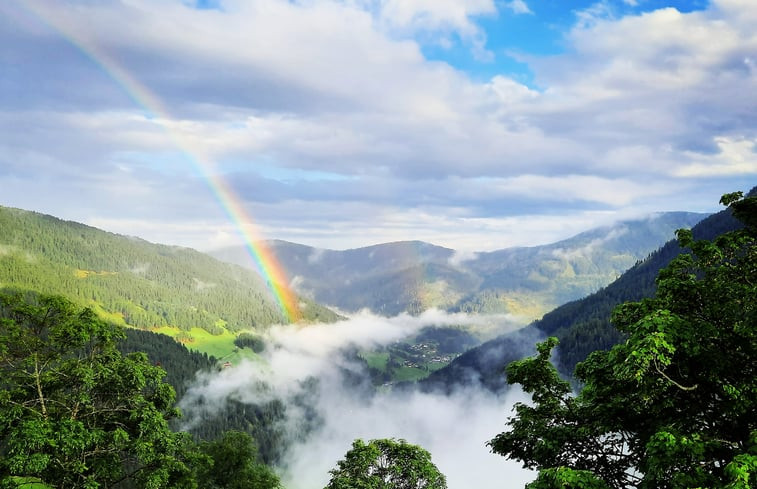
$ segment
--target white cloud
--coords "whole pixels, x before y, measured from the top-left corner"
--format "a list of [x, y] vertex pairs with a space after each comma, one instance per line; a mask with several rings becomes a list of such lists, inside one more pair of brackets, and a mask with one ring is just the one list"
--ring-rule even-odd
[[628, 233], [628, 229], [625, 227], [611, 229], [605, 236], [591, 240], [590, 242], [582, 246], [570, 249], [556, 248], [552, 250], [552, 256], [565, 260], [574, 260], [578, 258], [590, 258], [593, 253], [601, 246], [609, 241], [614, 240]]
[[533, 14], [529, 7], [524, 0], [514, 0], [505, 2], [505, 6], [512, 11], [517, 14]]
[[[560, 73], [569, 75], [568, 84], [587, 90], [604, 87], [595, 97], [632, 97], [645, 96], [641, 103], [651, 102], [655, 93], [664, 94], [671, 90], [690, 90], [707, 84], [715, 78], [727, 83], [744, 82], [749, 80], [724, 71], [734, 54], [753, 52], [757, 42], [757, 34], [738, 25], [731, 16], [724, 18], [716, 8], [703, 12], [682, 13], [672, 7], [615, 20], [600, 18], [589, 26], [578, 27], [571, 32], [570, 39], [580, 59], [565, 59], [577, 63], [576, 70], [569, 70], [567, 66], [561, 65]], [[681, 99], [670, 101], [686, 104], [687, 93], [680, 93]], [[724, 95], [722, 88], [712, 93], [716, 98]], [[566, 83], [555, 80], [561, 86]], [[578, 77], [584, 78], [580, 84]]]
[[[512, 404], [525, 399], [515, 393], [505, 398], [499, 398], [477, 391], [468, 391], [449, 397], [433, 394], [415, 394], [403, 396], [380, 395], [368, 404], [342, 397], [320, 407], [329, 412], [322, 427], [315, 436], [290, 452], [291, 465], [287, 467], [284, 477], [285, 485], [294, 489], [314, 489], [324, 487], [328, 482], [328, 473], [349, 449], [353, 439], [402, 438], [426, 448], [432, 454], [432, 461], [446, 477], [449, 489], [467, 489], [473, 487], [484, 489], [501, 488], [503, 479], [515, 487], [522, 487], [534, 478], [532, 473], [521, 468], [519, 463], [506, 460], [490, 452], [484, 444], [503, 429]], [[402, 406], [400, 415], [396, 415], [398, 406]]]
[[455, 251], [448, 260], [448, 262], [451, 266], [456, 267], [461, 266], [464, 262], [476, 260], [478, 258], [479, 254], [475, 252], [465, 251]]
[[697, 154], [692, 154], [692, 162], [681, 166], [673, 171], [676, 175], [690, 177], [707, 177], [737, 175], [757, 175], [757, 140], [750, 140], [744, 139], [736, 140], [726, 137], [715, 138], [719, 151], [716, 155], [706, 158]]
[[500, 104], [504, 107], [510, 109], [519, 103], [524, 104], [534, 101], [539, 95], [537, 91], [530, 89], [526, 86], [515, 81], [516, 80], [499, 75], [495, 75], [491, 80], [489, 87], [496, 96]]
[[[515, 389], [502, 398], [473, 387], [450, 396], [438, 394], [380, 392], [373, 395], [347, 385], [342, 376], [346, 369], [359, 375], [358, 367], [339, 356], [342, 348], [352, 346], [369, 349], [411, 336], [426, 326], [494, 323], [511, 330], [515, 325], [505, 316], [480, 317], [428, 311], [419, 317], [405, 315], [392, 318], [382, 318], [363, 313], [341, 323], [312, 325], [305, 327], [273, 327], [269, 336], [271, 344], [264, 353], [267, 362], [247, 362], [201, 377], [181, 402], [187, 422], [192, 423], [222, 406], [228, 397], [247, 403], [262, 403], [272, 398], [291, 399], [294, 395], [306, 400], [320, 418], [317, 428], [302, 439], [300, 413], [293, 404], [288, 406], [285, 427], [293, 443], [284, 455], [283, 480], [286, 486], [295, 489], [315, 489], [327, 485], [330, 469], [334, 468], [356, 438], [404, 438], [429, 450], [434, 462], [447, 477], [449, 489], [467, 489], [472, 485], [481, 489], [500, 488], [503, 478], [520, 486], [533, 479], [533, 474], [520, 468], [520, 464], [490, 454], [485, 442], [503, 430], [513, 402], [525, 400], [523, 394]], [[302, 380], [317, 378], [317, 389], [305, 390]], [[260, 389], [261, 382], [267, 384], [268, 388]]]
[[475, 16], [496, 14], [497, 10], [494, 2], [490, 0], [385, 0], [381, 2], [381, 16], [388, 23], [403, 28], [410, 28], [416, 30], [442, 30], [451, 28], [459, 32], [463, 36], [471, 36], [480, 30], [470, 18]]
[[497, 14], [497, 7], [493, 0], [383, 0], [380, 4], [380, 19], [390, 32], [417, 36], [422, 41], [426, 36], [430, 36], [433, 41], [445, 47], [449, 47], [454, 42], [450, 40], [450, 35], [456, 35], [472, 47], [474, 55], [483, 60], [491, 60], [493, 55], [485, 49], [486, 39], [485, 32], [478, 26], [474, 18], [480, 16], [489, 16]]
[[[106, 53], [153, 96], [140, 99], [158, 113], [140, 107], [90, 59], [31, 17], [3, 4], [0, 10], [24, 21], [3, 25], [0, 36], [24, 62], [12, 65], [4, 85], [27, 97], [6, 97], [0, 119], [0, 177], [6, 203], [117, 226], [116, 231], [196, 246], [228, 238], [229, 226], [187, 155], [198, 156], [226, 176], [268, 237], [293, 238], [334, 248], [400, 239], [428, 239], [449, 247], [498, 248], [522, 239], [509, 226], [526, 225], [532, 232], [530, 245], [589, 221], [587, 214], [620, 217], [638, 209], [672, 208], [673, 202], [700, 210], [712, 209], [720, 192], [748, 188], [754, 165], [749, 143], [757, 140], [757, 95], [754, 62], [757, 57], [757, 21], [748, 0], [715, 1], [705, 11], [684, 13], [669, 8], [620, 18], [600, 3], [565, 37], [566, 53], [547, 57], [519, 57], [534, 71], [534, 89], [502, 73], [483, 81], [423, 55], [421, 34], [486, 42], [479, 18], [493, 18], [504, 3], [436, 1], [227, 1], [223, 11], [194, 10], [176, 2], [103, 2], [67, 4], [29, 0], [54, 23], [82, 38], [89, 53]], [[194, 231], [158, 232], [161, 224], [178, 222], [204, 223]], [[559, 226], [554, 218], [541, 216], [545, 209], [565, 220], [577, 214], [571, 225]], [[58, 54], [54, 60], [38, 55], [39, 44]], [[291, 177], [302, 171], [316, 176], [304, 184]], [[334, 176], [319, 183], [317, 174]], [[676, 197], [690, 190], [689, 201]]]
[[326, 251], [325, 249], [319, 248], [315, 248], [310, 254], [307, 259], [308, 263], [311, 264], [319, 263], [322, 259]]

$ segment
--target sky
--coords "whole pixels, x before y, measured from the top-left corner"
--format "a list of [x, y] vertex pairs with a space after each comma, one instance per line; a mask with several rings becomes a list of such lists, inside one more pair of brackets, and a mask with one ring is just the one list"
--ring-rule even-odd
[[0, 3], [0, 205], [37, 211], [157, 242], [207, 250], [241, 243], [240, 222], [250, 223], [252, 238], [282, 239], [319, 247], [344, 249], [391, 241], [419, 239], [458, 250], [481, 251], [552, 242], [597, 226], [658, 211], [717, 212], [720, 195], [757, 185], [757, 3], [753, 0], [216, 0], [6, 0]]

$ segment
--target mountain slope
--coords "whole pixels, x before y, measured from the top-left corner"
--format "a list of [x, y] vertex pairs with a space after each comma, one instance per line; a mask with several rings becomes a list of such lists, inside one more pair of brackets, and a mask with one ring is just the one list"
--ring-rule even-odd
[[[550, 245], [522, 248], [512, 248], [463, 256], [453, 250], [418, 241], [398, 242], [342, 251], [320, 249], [282, 241], [274, 241], [269, 243], [291, 278], [293, 286], [298, 292], [320, 302], [351, 311], [367, 308], [379, 314], [394, 315], [403, 312], [417, 313], [433, 307], [456, 311], [486, 313], [509, 313], [533, 319], [556, 306], [594, 291], [610, 282], [665, 241], [676, 228], [692, 226], [705, 215], [671, 211], [645, 219], [622, 222], [613, 226], [598, 228]], [[240, 249], [228, 249], [212, 253], [218, 258], [249, 266], [249, 261]]]
[[[608, 286], [582, 299], [569, 302], [555, 309], [522, 330], [495, 338], [467, 352], [452, 362], [448, 366], [433, 373], [420, 384], [423, 389], [452, 389], [458, 385], [464, 385], [474, 379], [492, 390], [498, 390], [506, 386], [502, 368], [509, 362], [532, 353], [534, 347], [527, 344], [548, 336], [557, 336], [560, 341], [555, 362], [559, 370], [567, 375], [571, 374], [577, 362], [584, 360], [590, 352], [600, 349], [608, 349], [624, 339], [610, 324], [610, 314], [616, 305], [629, 301], [635, 301], [654, 295], [656, 275], [681, 251], [676, 240], [671, 240], [631, 268]], [[737, 228], [739, 224], [727, 209], [706, 218], [692, 228], [695, 239], [711, 239], [723, 233]]]
[[[61, 294], [79, 302], [93, 307], [109, 319], [119, 323], [142, 328], [173, 326], [186, 330], [196, 327], [215, 333], [261, 327], [286, 321], [265, 284], [257, 275], [243, 268], [225, 263], [191, 249], [153, 244], [139, 239], [112, 234], [89, 226], [23, 210], [0, 207], [0, 287], [30, 289], [45, 293]], [[336, 315], [311, 301], [304, 301], [303, 313], [306, 319], [334, 320]]]
[[[615, 306], [624, 302], [637, 301], [654, 295], [656, 289], [655, 280], [660, 270], [668, 265], [673, 258], [682, 252], [676, 240], [672, 239], [644, 260], [630, 269], [609, 286], [581, 300], [566, 304], [552, 311], [534, 324], [545, 335], [558, 337], [559, 341], [557, 366], [564, 373], [571, 374], [577, 363], [585, 359], [589, 353], [598, 349], [608, 349], [623, 339], [610, 323], [610, 315]], [[737, 228], [740, 224], [727, 209], [706, 218], [691, 228], [695, 238], [711, 240], [719, 235]]]

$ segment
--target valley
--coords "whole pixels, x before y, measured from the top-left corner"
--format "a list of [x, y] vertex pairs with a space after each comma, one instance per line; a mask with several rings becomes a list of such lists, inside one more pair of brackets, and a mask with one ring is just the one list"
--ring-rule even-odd
[[[358, 272], [349, 272], [339, 256], [279, 242], [278, 247], [291, 247], [319, 255], [298, 269], [303, 275], [316, 273], [307, 267], [334, 267], [330, 277], [349, 277], [357, 286], [351, 300], [360, 310], [337, 313], [308, 297], [301, 298], [303, 320], [287, 323], [254, 272], [191, 250], [151, 244], [19, 210], [0, 208], [0, 218], [15, 235], [1, 244], [0, 283], [5, 294], [28, 290], [46, 275], [45, 293], [66, 294], [72, 301], [91, 308], [102, 320], [127, 329], [123, 353], [146, 351], [151, 361], [169, 372], [183, 416], [171, 425], [199, 440], [218, 440], [234, 432], [248, 433], [256, 441], [258, 461], [277, 470], [287, 488], [322, 487], [334, 462], [354, 438], [375, 439], [386, 437], [408, 439], [430, 448], [452, 487], [463, 487], [474, 469], [479, 487], [488, 489], [504, 469], [510, 479], [525, 484], [534, 477], [515, 463], [479, 456], [481, 443], [504, 425], [510, 406], [527, 400], [520, 391], [506, 387], [503, 365], [534, 355], [534, 345], [550, 334], [561, 338], [555, 364], [567, 376], [574, 365], [595, 349], [608, 349], [623, 338], [609, 326], [609, 310], [618, 303], [655, 294], [650, 280], [681, 251], [674, 242], [653, 244], [651, 231], [644, 224], [624, 222], [619, 228], [595, 230], [563, 242], [530, 249], [501, 250], [451, 265], [452, 252], [419, 242], [393, 243], [345, 253], [372, 257], [367, 280], [360, 282]], [[666, 217], [668, 225], [677, 225], [680, 219], [695, 221], [693, 234], [703, 240], [738, 228], [737, 221], [723, 211], [696, 223], [700, 216], [681, 213]], [[476, 293], [458, 294], [444, 306], [428, 294], [425, 302], [405, 302], [454, 274], [464, 274]], [[366, 284], [407, 280], [389, 299], [394, 306], [412, 304], [395, 315], [381, 314], [389, 309], [371, 310], [364, 295]], [[658, 248], [626, 271], [614, 271], [620, 262], [617, 236], [649, 235], [645, 246]], [[570, 301], [535, 320], [516, 305], [531, 301], [534, 315], [549, 301], [559, 302], [588, 286], [600, 288], [583, 299]], [[78, 251], [83, 247], [117, 250], [113, 258], [95, 260], [96, 253]], [[451, 427], [476, 412], [463, 433], [451, 434], [438, 426]], [[231, 298], [247, 292], [255, 299], [223, 311]], [[414, 248], [417, 257], [399, 260], [394, 253]], [[598, 276], [619, 272], [617, 279], [603, 286]], [[214, 308], [214, 291], [230, 297]], [[56, 242], [56, 254], [47, 255], [47, 242]], [[461, 457], [466, 459], [465, 471], [458, 469]], [[149, 269], [165, 269], [163, 274], [150, 274]], [[244, 328], [244, 317], [255, 318]], [[459, 444], [449, 445], [450, 436]]]
[[418, 334], [399, 342], [395, 342], [372, 351], [360, 352], [360, 357], [365, 360], [373, 384], [378, 386], [389, 387], [398, 382], [413, 382], [426, 377], [431, 373], [446, 366], [465, 351], [479, 344], [480, 340], [462, 328], [440, 328], [431, 326], [423, 329]]
[[[601, 287], [663, 242], [673, 229], [693, 224], [703, 216], [691, 213], [662, 213], [648, 219], [620, 223], [613, 227], [592, 230], [551, 245], [470, 254], [462, 259], [456, 251], [421, 242], [399, 242], [346, 251], [325, 250], [279, 241], [268, 243], [290, 275], [301, 304], [304, 323], [339, 321], [341, 316], [320, 304], [329, 304], [349, 315], [364, 309], [380, 315], [418, 314], [430, 309], [481, 315], [506, 315], [508, 328], [513, 324], [524, 326], [555, 306]], [[0, 225], [6, 232], [0, 240], [0, 286], [62, 294], [94, 309], [100, 316], [114, 323], [170, 336], [188, 348], [233, 364], [258, 356], [252, 350], [234, 344], [241, 331], [264, 333], [272, 325], [286, 322], [264, 280], [251, 270], [184, 248], [159, 245], [27, 211], [0, 207]], [[416, 381], [445, 366], [465, 349], [503, 333], [497, 321], [483, 321], [476, 326], [458, 325], [467, 337], [452, 349], [448, 340], [444, 347], [413, 338], [397, 343], [394, 348], [364, 352], [376, 384]], [[236, 250], [214, 252], [217, 258], [250, 265], [249, 256]]]

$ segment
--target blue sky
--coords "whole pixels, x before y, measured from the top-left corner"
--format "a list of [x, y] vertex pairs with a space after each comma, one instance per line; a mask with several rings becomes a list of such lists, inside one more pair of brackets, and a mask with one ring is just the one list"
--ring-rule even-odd
[[757, 8], [753, 0], [673, 1], [651, 0], [558, 1], [552, 0], [131, 0], [9, 0], [0, 6], [0, 204], [43, 212], [154, 241], [206, 249], [239, 243], [238, 234], [206, 178], [211, 172], [232, 188], [234, 201], [253, 219], [262, 236], [339, 249], [397, 240], [419, 239], [461, 250], [476, 251], [556, 241], [594, 226], [665, 210], [715, 211], [720, 194], [752, 188], [757, 179]]
[[485, 14], [475, 18], [486, 37], [486, 49], [491, 53], [492, 59], [483, 61], [471, 55], [471, 51], [461, 42], [451, 48], [432, 44], [423, 45], [423, 51], [428, 59], [440, 60], [468, 73], [477, 80], [484, 80], [499, 74], [504, 74], [538, 89], [528, 64], [518, 58], [527, 56], [557, 56], [571, 48], [564, 35], [570, 31], [587, 11], [602, 9], [607, 17], [618, 18], [629, 15], [637, 15], [663, 8], [674, 8], [682, 12], [688, 12], [706, 9], [706, 1], [661, 1], [643, 0], [631, 2], [619, 0], [598, 3], [591, 0], [562, 1], [558, 0], [542, 0], [527, 2], [509, 2], [501, 2], [496, 14]]

